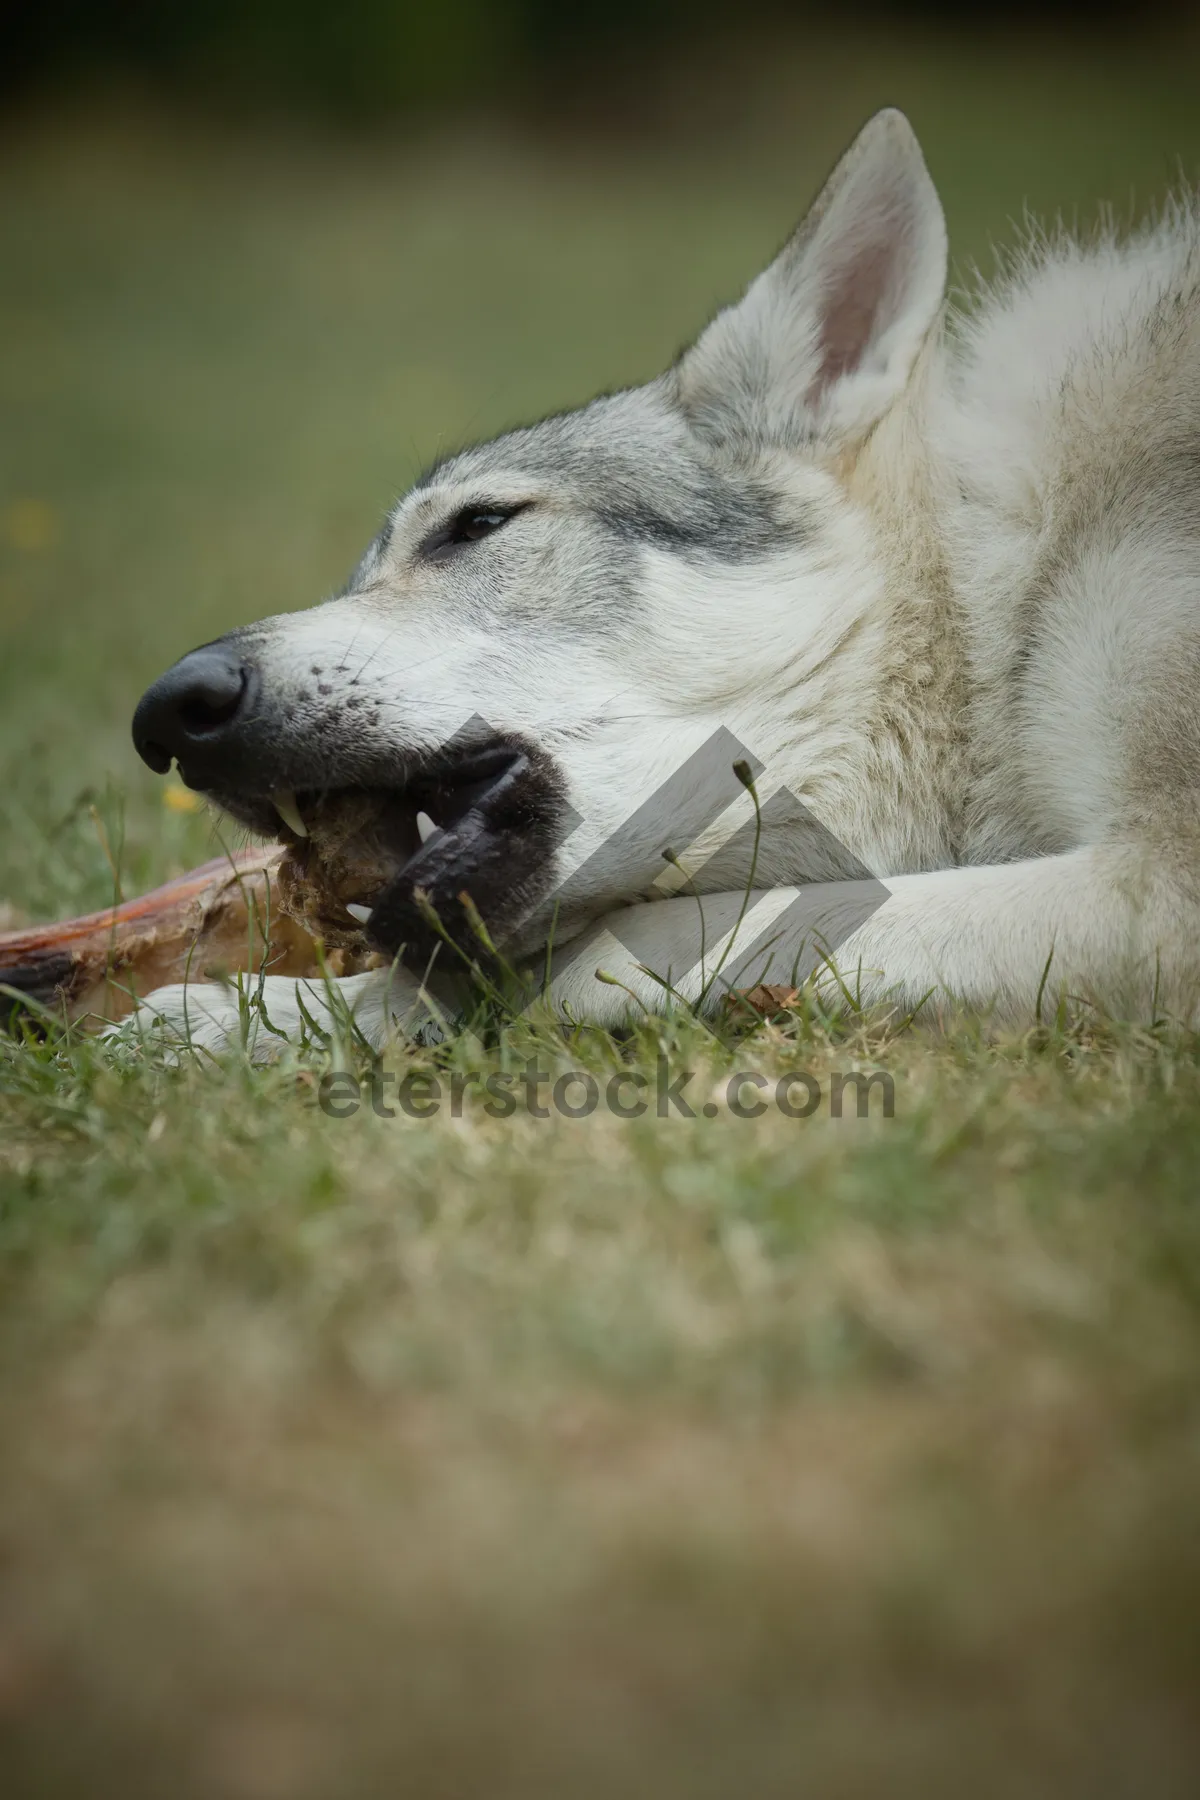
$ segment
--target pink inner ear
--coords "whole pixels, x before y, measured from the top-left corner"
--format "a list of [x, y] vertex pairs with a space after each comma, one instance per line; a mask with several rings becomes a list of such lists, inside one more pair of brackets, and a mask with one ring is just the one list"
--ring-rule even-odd
[[818, 344], [821, 365], [807, 396], [809, 404], [815, 404], [835, 382], [858, 368], [875, 333], [876, 326], [894, 268], [894, 246], [882, 235], [839, 268], [823, 299]]

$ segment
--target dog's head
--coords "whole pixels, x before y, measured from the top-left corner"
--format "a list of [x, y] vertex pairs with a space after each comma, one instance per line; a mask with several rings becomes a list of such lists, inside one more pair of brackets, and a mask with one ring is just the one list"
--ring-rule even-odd
[[804, 675], [828, 659], [877, 582], [868, 540], [838, 471], [902, 394], [941, 309], [946, 241], [940, 208], [913, 134], [900, 114], [883, 113], [865, 129], [777, 259], [660, 379], [467, 450], [439, 464], [395, 507], [341, 595], [310, 610], [268, 618], [188, 655], [144, 695], [133, 724], [138, 751], [157, 770], [177, 759], [183, 778], [260, 833], [337, 832], [339, 818], [369, 819], [372, 848], [353, 899], [373, 909], [368, 933], [382, 948], [424, 956], [429, 937], [413, 897], [419, 888], [452, 926], [465, 889], [495, 934], [537, 937], [554, 899], [563, 931], [593, 911], [642, 892], [669, 842], [682, 851], [739, 792], [731, 767], [739, 742], [762, 759], [803, 738]]

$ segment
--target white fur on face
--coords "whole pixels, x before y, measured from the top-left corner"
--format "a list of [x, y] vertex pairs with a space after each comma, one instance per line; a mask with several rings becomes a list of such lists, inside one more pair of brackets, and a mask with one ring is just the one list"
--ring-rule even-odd
[[[379, 569], [366, 590], [268, 623], [259, 656], [266, 687], [312, 692], [311, 668], [320, 667], [340, 722], [333, 729], [400, 755], [436, 749], [477, 715], [501, 732], [519, 734], [547, 751], [565, 777], [568, 801], [580, 822], [560, 852], [560, 875], [567, 876], [602, 845], [722, 727], [764, 768], [757, 787], [763, 800], [781, 787], [806, 795], [853, 759], [868, 711], [870, 630], [849, 654], [844, 642], [870, 613], [881, 587], [860, 522], [834, 481], [815, 467], [792, 464], [785, 472], [788, 506], [809, 523], [802, 540], [780, 551], [736, 562], [641, 545], [629, 563], [636, 585], [616, 630], [571, 632], [571, 595], [547, 592], [537, 621], [520, 594], [515, 625], [506, 624], [503, 574], [489, 603], [491, 623], [482, 623], [470, 588], [460, 595], [453, 563], [431, 581], [406, 580], [403, 566]], [[697, 868], [754, 810], [739, 788], [735, 800], [697, 839], [672, 845]], [[628, 888], [611, 868], [602, 899], [643, 892], [644, 846], [630, 843]], [[564, 508], [541, 526], [571, 542], [575, 519]], [[476, 591], [489, 558], [486, 542], [471, 552]], [[499, 485], [516, 494], [529, 486], [515, 473]], [[678, 878], [661, 866], [654, 892]]]

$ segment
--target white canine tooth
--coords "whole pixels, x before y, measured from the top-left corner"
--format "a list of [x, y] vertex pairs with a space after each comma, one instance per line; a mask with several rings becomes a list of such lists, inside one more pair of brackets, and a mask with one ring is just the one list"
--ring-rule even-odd
[[299, 809], [294, 792], [287, 790], [279, 790], [272, 794], [272, 801], [284, 822], [298, 837], [306, 838], [309, 834]]
[[421, 810], [416, 812], [416, 825], [419, 837], [422, 844], [428, 841], [431, 836], [439, 829], [429, 815]]
[[364, 925], [368, 924], [372, 916], [373, 911], [371, 907], [357, 903], [346, 903], [346, 911], [359, 922]]

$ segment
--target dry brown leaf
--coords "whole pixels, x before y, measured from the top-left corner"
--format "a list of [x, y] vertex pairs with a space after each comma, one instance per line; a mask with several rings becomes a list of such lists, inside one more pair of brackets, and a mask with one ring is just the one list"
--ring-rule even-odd
[[758, 984], [750, 989], [733, 990], [726, 1003], [732, 1008], [745, 1004], [764, 1017], [770, 1017], [793, 1006], [799, 998], [801, 990], [793, 986], [765, 984]]

